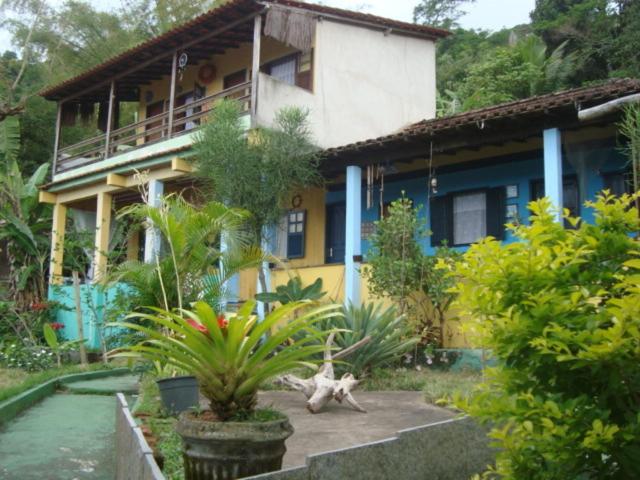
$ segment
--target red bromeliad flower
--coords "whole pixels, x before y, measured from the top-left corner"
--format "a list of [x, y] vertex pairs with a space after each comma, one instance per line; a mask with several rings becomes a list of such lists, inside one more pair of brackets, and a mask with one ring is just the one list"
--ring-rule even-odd
[[54, 322], [50, 323], [50, 325], [53, 330], [60, 330], [64, 328], [64, 324], [59, 322]]
[[187, 323], [191, 326], [199, 331], [204, 334], [208, 336], [209, 332], [207, 328], [201, 324], [192, 319], [187, 319]]
[[227, 327], [229, 322], [224, 316], [224, 314], [220, 314], [217, 318], [218, 326], [222, 329], [226, 328]]

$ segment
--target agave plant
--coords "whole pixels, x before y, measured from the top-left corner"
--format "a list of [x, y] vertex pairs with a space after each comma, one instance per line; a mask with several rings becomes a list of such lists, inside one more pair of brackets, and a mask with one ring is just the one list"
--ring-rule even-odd
[[[219, 314], [204, 301], [194, 303], [192, 310], [177, 310], [173, 312], [151, 307], [152, 313], [132, 313], [127, 319], [147, 322], [119, 322], [113, 326], [127, 327], [144, 335], [146, 339], [139, 344], [112, 352], [111, 357], [144, 358], [151, 361], [169, 364], [185, 371], [196, 377], [202, 392], [210, 402], [210, 408], [221, 421], [228, 420], [239, 414], [250, 414], [256, 407], [258, 389], [262, 383], [274, 376], [300, 366], [313, 366], [313, 357], [324, 349], [323, 340], [326, 332], [314, 328], [314, 324], [328, 322], [339, 315], [340, 305], [328, 305], [310, 308], [311, 302], [307, 301], [291, 303], [277, 308], [258, 323], [252, 311], [255, 306], [255, 301], [246, 302], [234, 315], [227, 317]], [[267, 337], [274, 326], [300, 309], [305, 312]], [[291, 337], [298, 338], [283, 349], [280, 347]], [[153, 324], [148, 327], [141, 323]]]
[[332, 318], [325, 328], [332, 328], [336, 330], [334, 344], [342, 350], [369, 336], [371, 337], [371, 341], [358, 349], [350, 356], [348, 370], [357, 377], [365, 375], [373, 369], [396, 361], [418, 343], [419, 338], [412, 336], [403, 316], [398, 314], [394, 306], [383, 310], [381, 304], [370, 303], [359, 307], [351, 305], [343, 307], [343, 314]]

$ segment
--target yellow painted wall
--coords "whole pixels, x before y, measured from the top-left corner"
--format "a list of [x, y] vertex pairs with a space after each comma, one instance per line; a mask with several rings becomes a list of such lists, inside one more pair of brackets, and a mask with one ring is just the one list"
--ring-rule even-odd
[[[184, 72], [182, 79], [178, 79], [176, 97], [194, 90], [196, 83], [202, 83], [197, 80], [199, 67], [210, 62], [216, 69], [216, 75], [213, 81], [205, 87], [207, 96], [220, 92], [223, 88], [223, 80], [225, 76], [239, 71], [243, 69], [247, 69], [247, 80], [250, 80], [250, 73], [252, 61], [252, 43], [246, 43], [235, 49], [228, 49], [223, 55], [214, 55], [208, 60], [204, 60], [195, 65], [188, 65]], [[146, 109], [148, 104], [152, 104], [169, 98], [170, 88], [170, 71], [161, 79], [154, 81], [150, 85], [142, 86], [138, 111], [139, 120], [146, 118]], [[261, 65], [295, 52], [296, 50], [269, 37], [262, 37], [261, 42]], [[153, 92], [153, 99], [147, 103], [146, 99], [149, 91]]]

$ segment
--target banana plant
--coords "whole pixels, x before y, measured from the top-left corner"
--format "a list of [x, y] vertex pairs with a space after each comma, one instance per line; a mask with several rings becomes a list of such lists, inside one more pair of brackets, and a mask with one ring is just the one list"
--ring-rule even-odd
[[[149, 308], [153, 313], [132, 313], [124, 321], [112, 325], [132, 329], [144, 335], [145, 340], [135, 345], [110, 352], [110, 357], [141, 358], [168, 364], [185, 371], [196, 377], [203, 395], [209, 400], [211, 409], [221, 421], [228, 420], [239, 414], [249, 414], [256, 409], [258, 387], [268, 379], [297, 367], [315, 365], [314, 357], [324, 349], [324, 338], [328, 332], [317, 329], [314, 325], [329, 321], [340, 314], [340, 305], [315, 306], [311, 301], [293, 302], [276, 308], [259, 323], [252, 313], [256, 302], [248, 301], [234, 314], [228, 317], [218, 314], [207, 302], [199, 301], [194, 304], [192, 310], [181, 310], [169, 311], [157, 308]], [[270, 331], [284, 319], [289, 318], [299, 310], [304, 310], [302, 314], [269, 335]], [[282, 346], [293, 337], [299, 338], [286, 346]]]
[[45, 340], [50, 348], [56, 356], [57, 362], [57, 366], [61, 368], [61, 359], [62, 353], [73, 349], [85, 340], [79, 340], [60, 342], [52, 325], [46, 323], [43, 327], [43, 332]]

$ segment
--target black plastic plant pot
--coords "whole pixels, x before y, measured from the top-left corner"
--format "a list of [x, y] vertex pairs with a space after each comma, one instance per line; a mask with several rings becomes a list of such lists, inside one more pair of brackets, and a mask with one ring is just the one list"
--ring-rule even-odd
[[285, 440], [293, 434], [293, 428], [286, 417], [274, 421], [262, 422], [219, 422], [200, 419], [192, 412], [185, 412], [180, 415], [176, 429], [183, 441], [183, 455], [186, 480], [230, 480], [280, 470], [282, 466], [282, 460], [286, 451]]
[[198, 384], [196, 378], [192, 376], [181, 376], [176, 377], [161, 379], [156, 382], [159, 388], [161, 399], [165, 410], [172, 415], [177, 415], [186, 410], [198, 406], [199, 402], [199, 395]]

